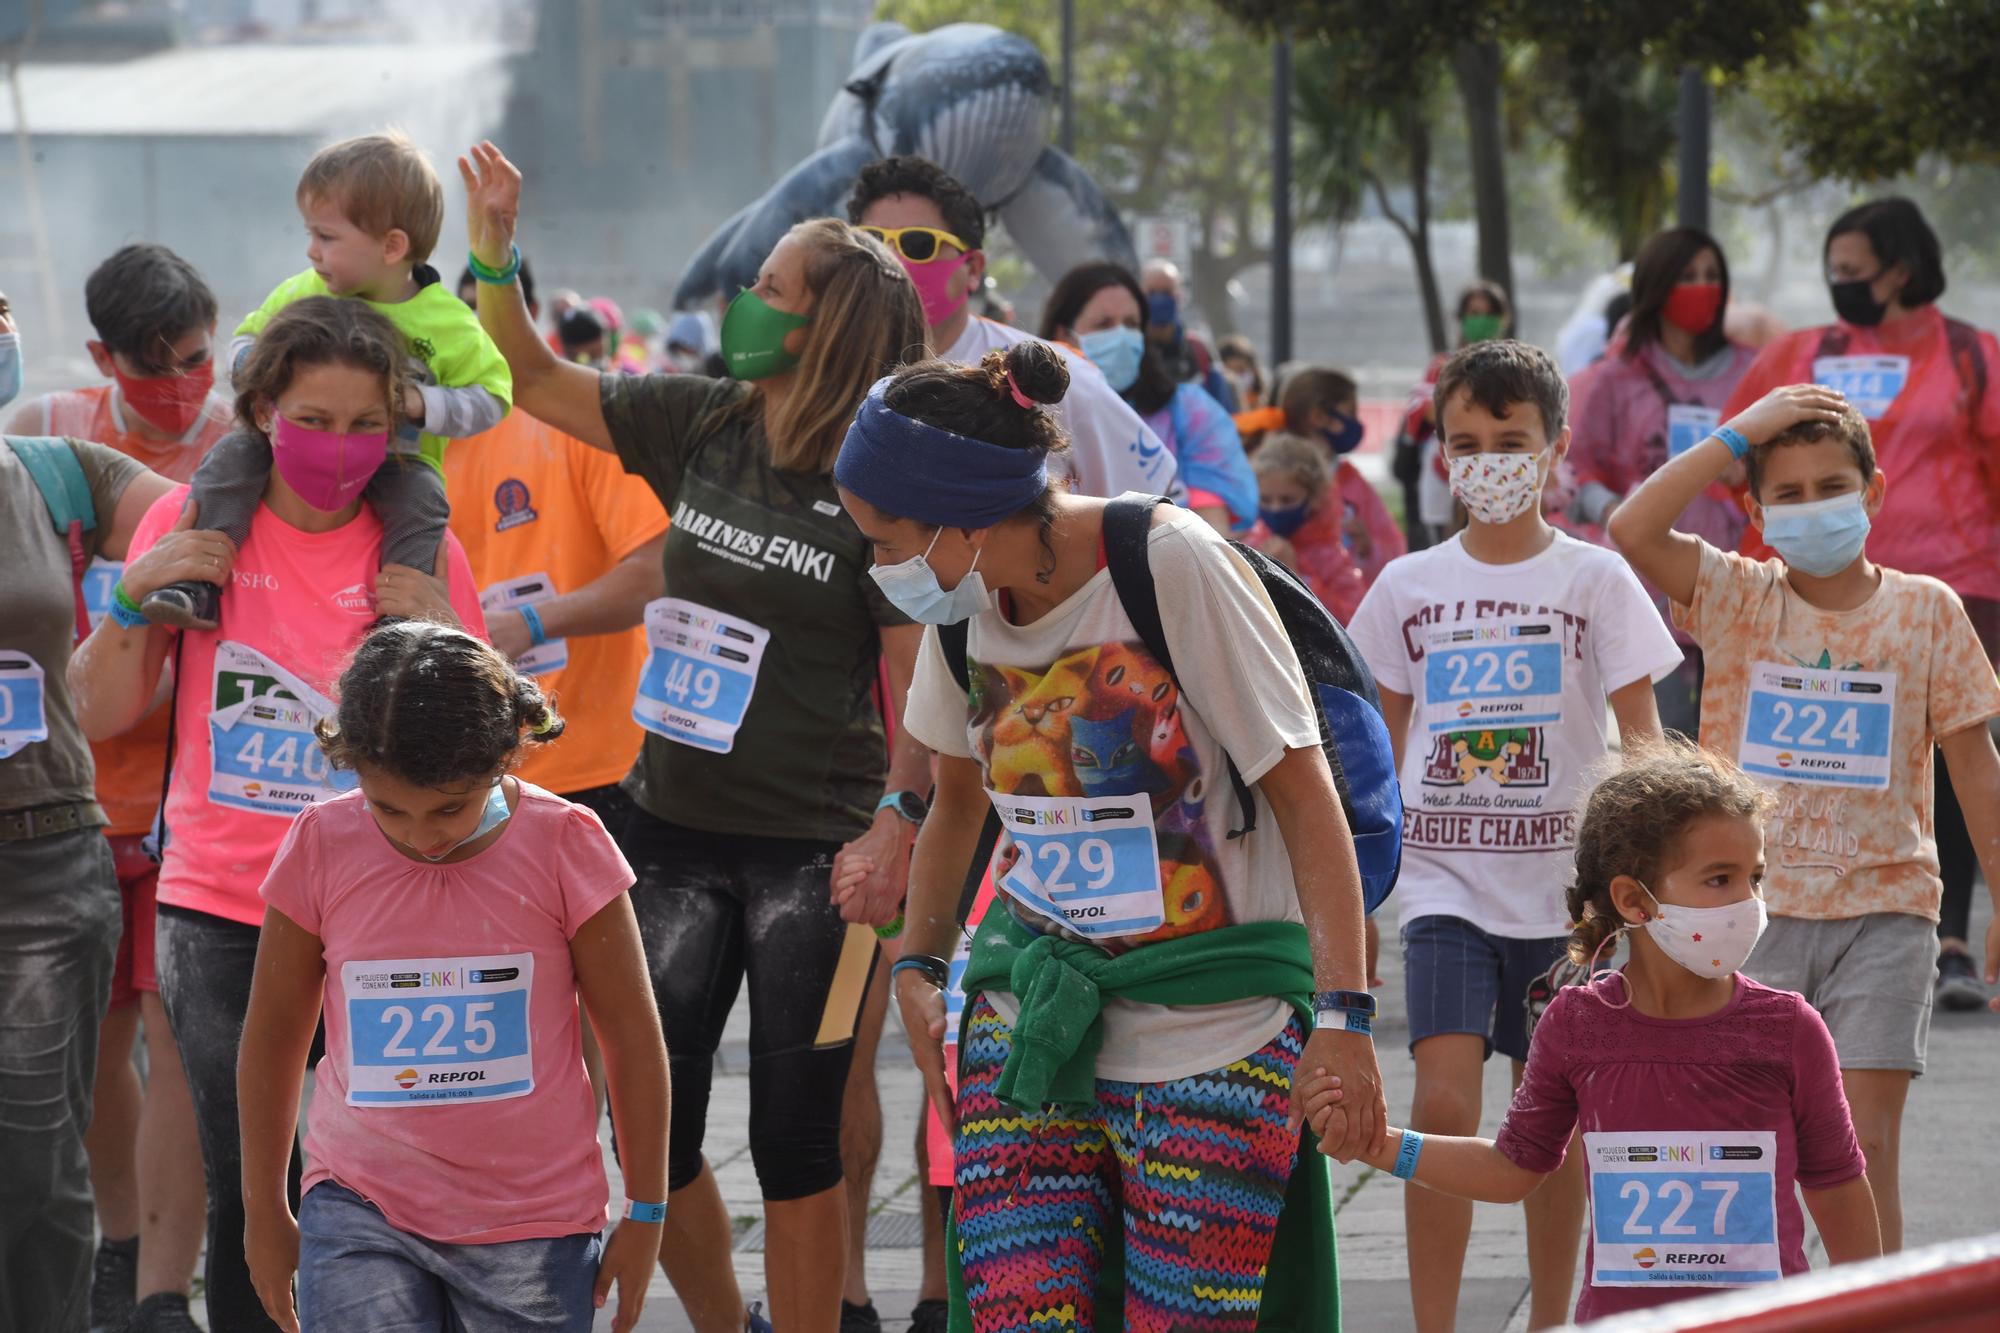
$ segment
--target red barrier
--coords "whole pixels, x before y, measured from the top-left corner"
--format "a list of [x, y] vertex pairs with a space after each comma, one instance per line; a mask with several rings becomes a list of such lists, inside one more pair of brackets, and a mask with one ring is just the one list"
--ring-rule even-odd
[[1874, 1260], [1822, 1270], [1781, 1283], [1733, 1292], [1590, 1323], [1590, 1333], [1827, 1333], [2000, 1333], [2000, 1232], [1986, 1237], [1947, 1242]]

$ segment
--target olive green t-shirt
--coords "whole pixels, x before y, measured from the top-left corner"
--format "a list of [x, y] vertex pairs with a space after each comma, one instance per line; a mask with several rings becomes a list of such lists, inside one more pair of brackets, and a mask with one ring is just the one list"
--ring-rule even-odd
[[[93, 824], [107, 822], [94, 805], [94, 768], [90, 750], [76, 720], [66, 677], [76, 632], [75, 593], [70, 549], [65, 535], [58, 533], [39, 486], [12, 448], [0, 442], [0, 579], [0, 756], [0, 812], [86, 802], [93, 802]], [[96, 527], [83, 536], [88, 553], [96, 556], [124, 489], [146, 469], [140, 463], [103, 444], [68, 440], [87, 480], [95, 514]]]
[[[663, 820], [708, 832], [842, 842], [866, 831], [883, 791], [886, 763], [884, 732], [874, 696], [881, 645], [877, 627], [909, 623], [884, 599], [870, 574], [870, 547], [841, 507], [830, 475], [780, 471], [770, 464], [763, 429], [752, 414], [724, 412], [750, 390], [736, 381], [666, 374], [640, 377], [605, 375], [600, 389], [603, 413], [624, 467], [648, 482], [672, 517], [664, 554], [666, 595], [767, 632], [745, 707], [723, 753], [649, 732], [629, 786], [638, 803]], [[657, 671], [660, 655], [649, 647], [648, 672]]]

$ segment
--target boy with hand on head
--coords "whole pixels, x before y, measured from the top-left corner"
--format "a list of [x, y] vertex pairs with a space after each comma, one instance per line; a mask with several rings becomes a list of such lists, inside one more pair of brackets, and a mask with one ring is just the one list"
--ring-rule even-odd
[[[1822, 1012], [1837, 1048], [1845, 1093], [1865, 1153], [1887, 1253], [1900, 1249], [1899, 1136], [1910, 1081], [1923, 1071], [1938, 947], [1935, 929], [1942, 891], [1934, 832], [1932, 752], [1941, 747], [1990, 890], [2000, 902], [2000, 761], [1986, 723], [2000, 713], [2000, 687], [1958, 596], [1942, 582], [1873, 565], [1863, 548], [1889, 483], [1878, 469], [1867, 423], [1836, 389], [1798, 383], [1776, 388], [1645, 481], [1611, 518], [1610, 536], [1633, 566], [1671, 599], [1676, 620], [1705, 650], [1702, 740], [1775, 788], [1781, 803], [1768, 824], [1770, 928], [1747, 970], [1765, 985], [1799, 991]], [[1748, 466], [1747, 514], [1777, 557], [1758, 562], [1718, 549], [1670, 526], [1688, 505], [1739, 458]], [[1985, 979], [2000, 979], [1999, 920], [1987, 936]]]
[[[1529, 989], [1564, 957], [1571, 919], [1563, 902], [1587, 780], [1608, 754], [1607, 700], [1629, 754], [1660, 734], [1652, 684], [1679, 666], [1681, 655], [1637, 578], [1615, 554], [1551, 528], [1538, 500], [1569, 446], [1567, 384], [1551, 357], [1524, 342], [1491, 339], [1465, 347], [1444, 366], [1435, 389], [1435, 409], [1453, 493], [1469, 514], [1468, 527], [1437, 546], [1389, 562], [1348, 627], [1376, 678], [1402, 781], [1405, 854], [1398, 892], [1416, 1082], [1411, 1121], [1420, 1132], [1470, 1136], [1479, 1125], [1483, 1062], [1496, 1050], [1510, 1058], [1518, 1087], [1529, 1052], [1526, 1005]], [[1426, 1332], [1452, 1328], [1472, 1214], [1470, 1202], [1414, 1189], [1405, 1198], [1414, 1322]], [[1584, 1212], [1580, 1155], [1575, 1155], [1525, 1201], [1534, 1329], [1565, 1322]]]
[[[278, 312], [301, 298], [329, 295], [361, 299], [393, 322], [407, 340], [414, 382], [405, 393], [402, 428], [391, 439], [392, 459], [370, 458], [362, 448], [343, 452], [343, 461], [373, 473], [364, 494], [384, 527], [382, 563], [433, 571], [449, 517], [441, 465], [446, 441], [483, 433], [503, 419], [511, 405], [512, 379], [506, 363], [470, 308], [446, 287], [428, 261], [443, 223], [444, 199], [441, 181], [418, 147], [397, 131], [336, 142], [314, 156], [301, 178], [295, 199], [308, 234], [309, 269], [284, 282], [239, 326], [231, 351], [231, 367], [241, 366], [257, 336]], [[275, 420], [271, 448], [254, 432], [236, 432], [214, 446], [193, 479], [191, 498], [202, 528], [221, 530], [241, 545], [274, 464], [308, 504], [337, 495], [351, 478], [287, 468], [286, 438], [306, 440], [324, 433], [313, 421]], [[184, 580], [156, 590], [141, 605], [150, 621], [183, 628], [214, 628], [221, 590], [214, 584]], [[493, 276], [511, 282], [513, 272]]]

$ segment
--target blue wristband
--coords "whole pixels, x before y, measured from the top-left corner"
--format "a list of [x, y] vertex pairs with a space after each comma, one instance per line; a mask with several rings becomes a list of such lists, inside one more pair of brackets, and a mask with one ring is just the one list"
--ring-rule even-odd
[[546, 632], [538, 612], [532, 605], [524, 605], [515, 608], [523, 620], [531, 636], [531, 643], [535, 646], [541, 646], [547, 643]]
[[1315, 1030], [1342, 1031], [1372, 1036], [1372, 1016], [1357, 1009], [1345, 1008], [1329, 1008], [1315, 1011]]
[[1407, 1181], [1412, 1179], [1421, 1153], [1423, 1137], [1420, 1133], [1410, 1129], [1404, 1129], [1401, 1134], [1401, 1145], [1392, 1172], [1393, 1177]]
[[623, 1216], [627, 1220], [643, 1223], [665, 1223], [669, 1206], [663, 1202], [640, 1202], [627, 1199], [625, 1212]]
[[[119, 627], [127, 629], [141, 627], [149, 623], [143, 612], [136, 608], [127, 605], [128, 598], [114, 595], [106, 611], [107, 616]], [[123, 592], [122, 583], [116, 590], [117, 594]]]
[[1743, 435], [1727, 425], [1716, 427], [1712, 433], [1714, 437], [1722, 440], [1729, 449], [1733, 459], [1743, 460], [1750, 451], [1751, 447]]

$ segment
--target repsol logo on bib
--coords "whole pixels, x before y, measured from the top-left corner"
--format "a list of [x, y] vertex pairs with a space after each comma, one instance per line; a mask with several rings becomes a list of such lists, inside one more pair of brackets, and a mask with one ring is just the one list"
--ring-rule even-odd
[[832, 578], [835, 556], [832, 552], [781, 534], [767, 535], [734, 525], [698, 510], [683, 501], [677, 503], [671, 520], [675, 528], [712, 547], [779, 569], [803, 575], [824, 583]]
[[1727, 1265], [1729, 1261], [1727, 1254], [1716, 1252], [1676, 1252], [1668, 1251], [1661, 1260], [1666, 1265]]

